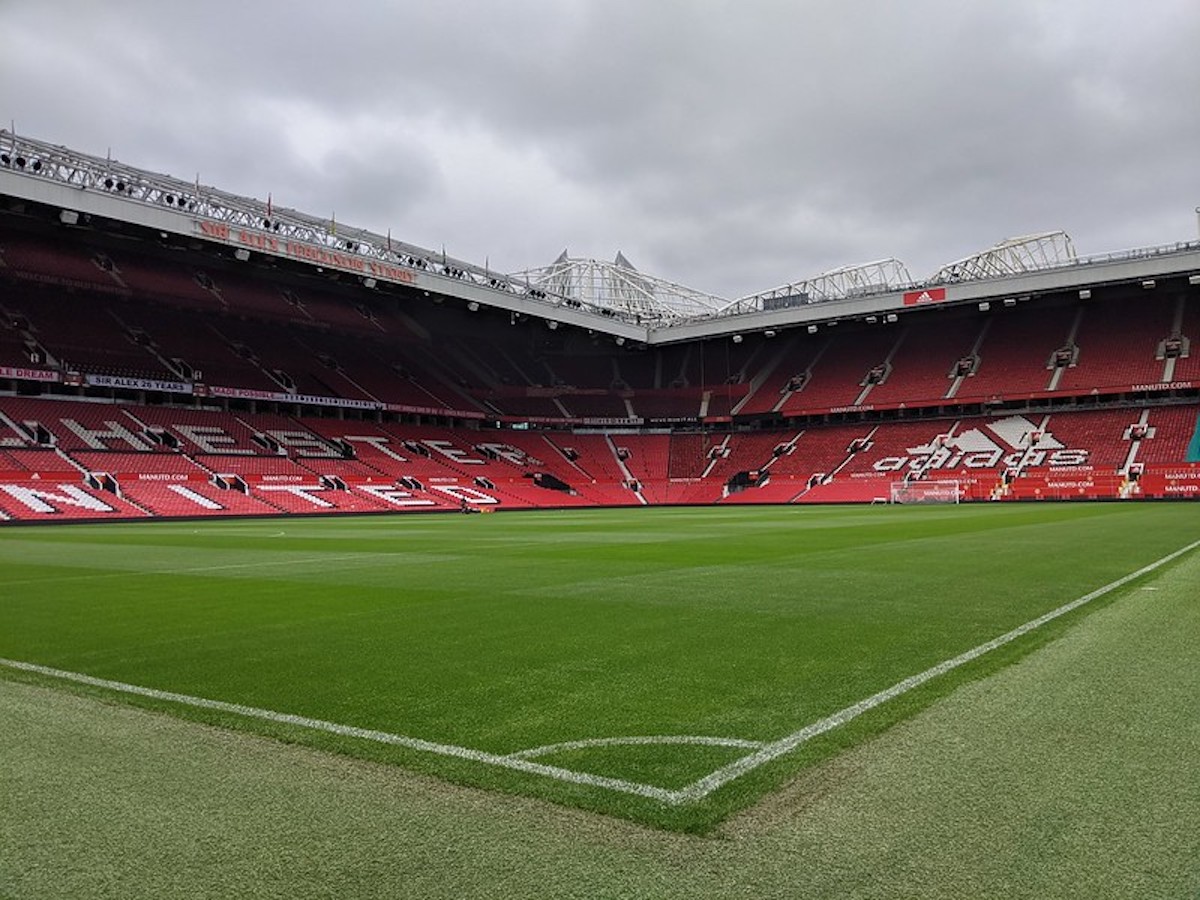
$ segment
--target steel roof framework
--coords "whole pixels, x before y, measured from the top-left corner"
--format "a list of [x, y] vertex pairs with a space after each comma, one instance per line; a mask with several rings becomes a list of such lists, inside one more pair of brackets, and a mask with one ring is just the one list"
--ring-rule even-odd
[[612, 262], [570, 257], [565, 249], [551, 265], [515, 273], [512, 277], [551, 294], [606, 310], [639, 323], [664, 324], [683, 319], [716, 315], [728, 303], [723, 299], [638, 271], [620, 251]]
[[[1079, 259], [1070, 237], [1061, 230], [1008, 239], [980, 253], [946, 264], [928, 279], [915, 282], [904, 265], [894, 258], [836, 269], [731, 302], [639, 271], [619, 252], [612, 263], [570, 257], [565, 251], [549, 266], [506, 275], [481, 266], [335, 221], [241, 196], [203, 185], [133, 167], [107, 157], [99, 158], [0, 129], [0, 170], [136, 204], [150, 211], [168, 211], [191, 220], [203, 232], [209, 222], [261, 235], [282, 238], [352, 257], [360, 263], [384, 262], [436, 277], [427, 287], [455, 296], [461, 292], [470, 300], [553, 320], [577, 318], [586, 327], [642, 332], [641, 340], [670, 339], [668, 331], [687, 332], [700, 323], [706, 331], [738, 328], [747, 318], [767, 317], [775, 328], [790, 320], [785, 311], [796, 306], [795, 315], [806, 320], [825, 313], [804, 307], [832, 303], [831, 311], [867, 303], [873, 307], [899, 298], [900, 292], [942, 285], [968, 285], [1043, 274], [1081, 266], [1138, 263], [1200, 248], [1196, 241]], [[464, 286], [448, 289], [447, 277]]]
[[928, 284], [935, 285], [1010, 276], [1073, 264], [1079, 260], [1071, 238], [1061, 230], [1006, 239], [982, 252], [945, 265], [928, 280]]
[[863, 264], [837, 268], [805, 280], [793, 282], [762, 292], [741, 298], [725, 306], [720, 312], [726, 314], [738, 314], [866, 296], [897, 291], [913, 285], [913, 280], [904, 264], [895, 257]]
[[[78, 188], [108, 193], [123, 199], [171, 209], [238, 228], [243, 228], [406, 267], [445, 275], [494, 289], [520, 294], [527, 294], [527, 286], [502, 273], [420, 247], [337, 222], [334, 217], [324, 218], [244, 197], [201, 184], [198, 174], [194, 182], [141, 170], [110, 158], [95, 157], [0, 129], [0, 165]], [[531, 299], [546, 299], [535, 293]]]

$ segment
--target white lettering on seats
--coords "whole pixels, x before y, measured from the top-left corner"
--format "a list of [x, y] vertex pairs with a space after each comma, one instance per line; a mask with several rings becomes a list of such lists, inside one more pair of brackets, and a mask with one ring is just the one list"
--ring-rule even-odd
[[345, 435], [342, 440], [354, 444], [366, 444], [381, 453], [399, 462], [408, 463], [409, 459], [393, 450], [389, 446], [391, 442], [386, 437], [378, 436]]
[[528, 457], [524, 452], [508, 444], [486, 442], [476, 446], [486, 454], [490, 452], [499, 458], [518, 466], [526, 466]]
[[60, 512], [58, 507], [67, 506], [76, 507], [100, 513], [113, 513], [115, 509], [98, 498], [88, 494], [80, 488], [69, 484], [57, 484], [57, 491], [12, 484], [2, 484], [0, 489], [35, 513], [52, 514]]
[[249, 449], [236, 447], [237, 440], [221, 428], [217, 426], [205, 425], [173, 425], [174, 430], [199, 448], [201, 453], [220, 454], [254, 455], [254, 451]]
[[437, 506], [433, 500], [417, 497], [408, 491], [390, 486], [376, 486], [358, 485], [357, 489], [376, 498], [400, 507], [420, 507]]
[[307, 485], [260, 484], [257, 489], [264, 492], [284, 492], [305, 500], [317, 507], [324, 508], [331, 508], [335, 505], [315, 495], [326, 490], [322, 486]]
[[61, 418], [61, 423], [94, 450], [106, 450], [111, 449], [104, 440], [121, 441], [137, 451], [147, 451], [151, 449], [149, 445], [135, 434], [116, 421], [104, 420], [105, 429], [90, 429], [71, 418]]
[[494, 505], [500, 503], [497, 499], [467, 486], [459, 485], [443, 485], [433, 484], [430, 488], [445, 494], [457, 500], [480, 505]]
[[464, 451], [455, 447], [449, 441], [435, 440], [423, 440], [423, 444], [430, 449], [439, 453], [454, 462], [469, 465], [485, 465], [484, 461], [470, 456]]
[[341, 454], [324, 441], [312, 434], [302, 431], [269, 430], [265, 432], [276, 440], [283, 447], [299, 451], [305, 456], [312, 457], [339, 458]]
[[196, 492], [183, 485], [173, 484], [166, 487], [172, 492], [204, 509], [213, 510], [221, 510], [225, 508], [220, 504], [215, 501]]
[[1033, 436], [1038, 430], [1034, 423], [1021, 416], [1011, 416], [985, 425], [995, 438], [981, 428], [972, 428], [954, 436], [939, 435], [927, 444], [906, 448], [908, 455], [884, 457], [874, 462], [873, 467], [877, 472], [897, 472], [907, 468], [913, 470], [993, 469], [1000, 465], [1013, 468], [1023, 464], [1028, 467], [1079, 467], [1088, 465], [1089, 451], [1085, 449], [1068, 449], [1048, 432], [1040, 432], [1035, 445]]

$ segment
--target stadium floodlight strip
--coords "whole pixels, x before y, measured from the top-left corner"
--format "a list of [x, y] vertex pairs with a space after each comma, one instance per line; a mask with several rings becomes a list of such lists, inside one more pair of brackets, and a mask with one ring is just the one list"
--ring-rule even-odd
[[[793, 751], [814, 738], [834, 730], [877, 707], [1016, 640], [1061, 617], [1148, 574], [1200, 547], [1199, 539], [1163, 557], [990, 640], [775, 741], [765, 744], [741, 739], [663, 735], [629, 738], [606, 738], [549, 745], [505, 755], [330, 722], [322, 720], [120, 682], [32, 663], [0, 658], [1, 667], [146, 698], [273, 722], [496, 766], [567, 782], [640, 796], [675, 807], [696, 803], [732, 782]], [[530, 757], [569, 748], [620, 744], [693, 744], [757, 748], [754, 752], [714, 771], [682, 789], [673, 790], [534, 762]]]

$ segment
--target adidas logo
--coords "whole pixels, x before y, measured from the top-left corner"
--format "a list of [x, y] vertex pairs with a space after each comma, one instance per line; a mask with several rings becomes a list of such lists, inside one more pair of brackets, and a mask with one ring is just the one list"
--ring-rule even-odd
[[1089, 450], [1068, 448], [1048, 431], [1042, 431], [1032, 422], [1021, 416], [1012, 416], [988, 424], [980, 428], [972, 428], [957, 434], [939, 436], [927, 444], [906, 448], [907, 456], [882, 457], [872, 465], [876, 471], [883, 473], [901, 472], [905, 469], [935, 471], [941, 470], [1014, 468], [1018, 466], [1064, 468], [1087, 466], [1089, 458]]

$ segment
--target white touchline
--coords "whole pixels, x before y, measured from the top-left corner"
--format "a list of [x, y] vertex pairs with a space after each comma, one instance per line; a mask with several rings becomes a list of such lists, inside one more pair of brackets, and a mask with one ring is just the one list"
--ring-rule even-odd
[[1200, 540], [1188, 545], [1079, 598], [1042, 615], [1002, 635], [904, 680], [859, 702], [799, 730], [711, 773], [683, 789], [674, 792], [670, 803], [677, 804], [696, 802], [734, 780], [792, 751], [809, 740], [843, 725], [866, 712], [931, 680], [1007, 644], [1060, 617], [1176, 559], [1200, 546]]
[[670, 803], [673, 792], [649, 785], [573, 771], [517, 758], [415, 738], [335, 723], [322, 720], [135, 685], [29, 663], [0, 658], [0, 665], [19, 670], [134, 695], [289, 725], [483, 763], [545, 776], [559, 780], [638, 795]]
[[[507, 768], [567, 782], [641, 796], [670, 805], [694, 803], [736, 779], [788, 753], [809, 740], [849, 722], [860, 715], [935, 678], [980, 657], [1200, 547], [1200, 539], [1079, 598], [1042, 615], [1006, 633], [898, 683], [770, 744], [740, 739], [669, 735], [626, 738], [604, 738], [565, 742], [504, 755], [274, 711], [119, 682], [31, 663], [0, 658], [0, 666], [129, 694], [377, 742]], [[699, 744], [759, 748], [754, 752], [718, 769], [685, 788], [674, 790], [537, 763], [528, 758], [556, 751], [615, 744]]]

